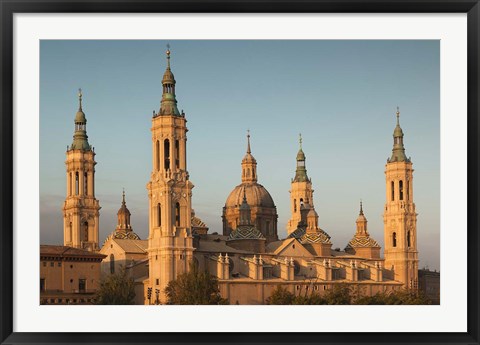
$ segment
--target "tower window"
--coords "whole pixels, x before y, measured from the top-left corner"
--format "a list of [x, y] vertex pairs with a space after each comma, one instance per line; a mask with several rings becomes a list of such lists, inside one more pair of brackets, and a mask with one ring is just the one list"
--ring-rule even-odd
[[180, 226], [180, 204], [177, 202], [175, 206], [175, 224], [176, 226]]
[[399, 182], [399, 196], [400, 200], [403, 200], [403, 182], [401, 179]]
[[69, 175], [68, 186], [68, 195], [71, 196], [72, 194], [72, 174], [71, 171]]
[[161, 226], [161, 205], [159, 202], [157, 205], [157, 226]]
[[75, 174], [75, 195], [78, 195], [79, 193], [79, 174], [77, 171]]
[[294, 211], [296, 214], [297, 210], [296, 199], [294, 199]]
[[301, 207], [304, 203], [303, 198], [301, 198], [300, 201], [300, 205]]
[[164, 144], [164, 168], [165, 170], [169, 170], [170, 168], [170, 144], [169, 139], [165, 139]]
[[391, 201], [394, 201], [394, 181], [391, 181]]
[[155, 168], [157, 171], [160, 170], [160, 143], [157, 139], [156, 143], [155, 152]]
[[179, 157], [180, 155], [179, 140], [175, 140], [175, 160], [176, 168], [179, 168]]
[[84, 195], [88, 195], [88, 175], [86, 171], [84, 174]]
[[407, 246], [410, 247], [411, 247], [411, 233], [409, 230], [407, 233]]
[[110, 254], [110, 273], [113, 274], [115, 273], [115, 263], [114, 254]]
[[397, 239], [396, 232], [393, 232], [392, 237], [392, 246], [395, 247], [397, 246]]
[[408, 201], [410, 200], [409, 189], [409, 183], [407, 180], [406, 189], [406, 200]]
[[84, 241], [87, 242], [88, 240], [88, 222], [85, 222], [84, 225]]

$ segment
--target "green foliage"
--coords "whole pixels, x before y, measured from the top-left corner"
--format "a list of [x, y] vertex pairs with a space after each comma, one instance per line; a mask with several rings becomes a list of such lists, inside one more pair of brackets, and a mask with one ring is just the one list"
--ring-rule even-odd
[[363, 305], [427, 305], [432, 303], [425, 295], [420, 292], [412, 292], [405, 290], [400, 290], [387, 293], [378, 293], [372, 296], [364, 296], [362, 291], [357, 285], [339, 284], [333, 286], [333, 288], [328, 290], [323, 296], [313, 293], [309, 295], [306, 293], [303, 295], [295, 295], [279, 285], [273, 292], [271, 296], [267, 298], [267, 304], [274, 305], [348, 305], [352, 304]]
[[367, 304], [371, 305], [375, 304], [380, 305], [428, 305], [432, 302], [420, 291], [415, 292], [404, 290], [403, 289], [387, 293], [378, 293], [375, 295], [370, 297], [366, 296], [359, 298], [356, 302], [356, 304]]
[[272, 293], [270, 297], [267, 298], [266, 303], [272, 305], [288, 305], [293, 304], [294, 295], [290, 292], [278, 285]]
[[118, 273], [109, 275], [100, 281], [100, 287], [95, 296], [96, 304], [105, 305], [129, 305], [134, 304], [135, 293], [134, 288], [134, 283], [133, 279], [129, 278], [125, 269], [123, 267]]
[[189, 272], [178, 276], [176, 280], [170, 281], [165, 290], [167, 298], [167, 304], [192, 305], [209, 305], [228, 304], [228, 300], [224, 299], [220, 296], [217, 278], [206, 271], [200, 272], [197, 265], [191, 263]]

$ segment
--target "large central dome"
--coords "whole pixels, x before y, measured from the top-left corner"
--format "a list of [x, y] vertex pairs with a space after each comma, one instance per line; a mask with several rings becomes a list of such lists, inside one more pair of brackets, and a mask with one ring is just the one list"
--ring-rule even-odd
[[243, 191], [245, 190], [246, 199], [251, 208], [253, 206], [262, 207], [269, 207], [267, 208], [275, 207], [274, 201], [269, 193], [261, 184], [255, 183], [249, 184], [245, 183], [245, 184], [242, 183], [234, 188], [226, 200], [225, 207], [235, 207], [241, 205], [243, 198]]
[[266, 238], [267, 242], [277, 240], [277, 213], [275, 204], [269, 192], [261, 184], [257, 183], [257, 163], [250, 150], [250, 134], [247, 137], [247, 152], [242, 161], [242, 183], [234, 188], [227, 198], [223, 211], [223, 234], [229, 236], [231, 232], [237, 228], [239, 224], [240, 207], [245, 193], [246, 200], [251, 210], [251, 219], [252, 223], [262, 234]]

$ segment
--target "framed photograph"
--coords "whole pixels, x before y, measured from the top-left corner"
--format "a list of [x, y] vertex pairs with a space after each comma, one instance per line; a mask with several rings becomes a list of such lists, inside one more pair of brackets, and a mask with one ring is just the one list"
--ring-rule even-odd
[[2, 2], [2, 93], [1, 246], [1, 343], [203, 343], [207, 342], [286, 343], [478, 343], [478, 223], [477, 214], [479, 57], [479, 2], [407, 2], [217, 3], [66, 3]]

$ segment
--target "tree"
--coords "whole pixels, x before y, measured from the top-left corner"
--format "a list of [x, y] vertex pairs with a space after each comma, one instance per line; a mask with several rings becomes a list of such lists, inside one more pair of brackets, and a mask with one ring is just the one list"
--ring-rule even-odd
[[398, 290], [387, 293], [378, 293], [372, 296], [364, 296], [358, 299], [355, 304], [382, 305], [428, 305], [432, 302], [420, 291], [410, 291], [402, 289], [403, 290]]
[[279, 285], [277, 285], [277, 286], [270, 296], [267, 298], [266, 303], [272, 305], [288, 305], [293, 304], [293, 301], [295, 296], [290, 292], [283, 288]]
[[218, 286], [218, 281], [216, 277], [205, 271], [201, 272], [198, 268], [192, 261], [189, 272], [180, 275], [174, 280], [169, 282], [165, 290], [167, 298], [167, 304], [192, 305], [209, 305], [228, 304], [228, 300], [221, 297]]
[[135, 293], [134, 288], [134, 283], [133, 279], [129, 278], [125, 268], [122, 268], [119, 272], [108, 276], [101, 280], [100, 287], [95, 296], [96, 304], [105, 305], [129, 305], [134, 304]]

